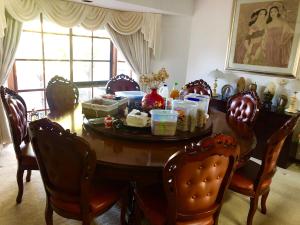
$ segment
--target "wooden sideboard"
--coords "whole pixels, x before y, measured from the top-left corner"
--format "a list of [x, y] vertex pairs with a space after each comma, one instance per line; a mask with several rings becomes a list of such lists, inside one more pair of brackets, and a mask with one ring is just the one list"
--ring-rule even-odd
[[[283, 114], [275, 112], [268, 112], [261, 110], [258, 117], [254, 128], [257, 138], [257, 145], [251, 156], [258, 159], [262, 159], [264, 152], [266, 148], [266, 143], [269, 137], [285, 123], [289, 119], [294, 115]], [[285, 142], [277, 163], [278, 166], [286, 169], [295, 158], [297, 150], [297, 144], [292, 142], [292, 135], [289, 135]], [[223, 100], [217, 99], [212, 99], [210, 102], [210, 107], [218, 110], [226, 113], [226, 106], [227, 102]]]

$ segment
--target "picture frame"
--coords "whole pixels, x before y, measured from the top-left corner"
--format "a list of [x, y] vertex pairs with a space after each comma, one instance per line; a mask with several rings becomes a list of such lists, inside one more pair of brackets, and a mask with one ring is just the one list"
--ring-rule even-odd
[[299, 43], [300, 33], [300, 1], [296, 0], [284, 0], [280, 1], [270, 0], [234, 0], [231, 23], [231, 28], [228, 46], [226, 62], [226, 69], [284, 76], [289, 77], [296, 77], [297, 71], [300, 71], [298, 68], [300, 53], [300, 47]]

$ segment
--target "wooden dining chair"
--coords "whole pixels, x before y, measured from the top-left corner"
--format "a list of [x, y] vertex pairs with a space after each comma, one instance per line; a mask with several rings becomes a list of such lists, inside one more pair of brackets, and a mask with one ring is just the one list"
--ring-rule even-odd
[[64, 78], [56, 75], [49, 81], [46, 90], [46, 98], [49, 106], [50, 112], [50, 113], [55, 114], [61, 114], [74, 108], [78, 103], [79, 93], [78, 89], [71, 81], [67, 80]]
[[203, 95], [207, 95], [211, 97], [212, 97], [212, 92], [211, 88], [208, 84], [208, 83], [201, 79], [193, 81], [185, 85], [185, 91], [188, 93], [197, 93]]
[[32, 149], [28, 133], [27, 114], [27, 110], [25, 102], [22, 97], [12, 90], [11, 90], [2, 86], [0, 88], [1, 97], [8, 120], [13, 143], [14, 148], [16, 156], [18, 163], [17, 173], [18, 193], [16, 200], [17, 203], [21, 203], [23, 194], [24, 187], [23, 180], [24, 171], [27, 170], [26, 182], [29, 182], [31, 178], [31, 170], [38, 170], [38, 167], [35, 155]]
[[267, 142], [267, 146], [261, 165], [251, 160], [250, 160], [242, 167], [235, 171], [230, 184], [230, 189], [241, 194], [245, 195], [250, 197], [250, 207], [247, 219], [247, 225], [252, 225], [254, 215], [256, 211], [258, 204], [259, 198], [261, 195], [261, 209], [263, 214], [266, 214], [267, 211], [266, 206], [266, 201], [270, 191], [270, 186], [272, 181], [272, 177], [275, 175], [276, 169], [277, 160], [280, 153], [283, 145], [286, 138], [293, 130], [300, 115], [299, 115], [292, 118], [288, 121], [276, 132], [269, 138]]
[[186, 146], [184, 150], [178, 152], [171, 156], [164, 167], [163, 174], [163, 187], [160, 185], [154, 185], [143, 187], [139, 187], [135, 190], [136, 208], [136, 223], [140, 224], [141, 213], [153, 225], [171, 225], [180, 224], [184, 225], [193, 224], [217, 224], [223, 200], [223, 196], [231, 179], [232, 173], [237, 161], [239, 153], [239, 146], [234, 139], [230, 136], [220, 134], [213, 137], [206, 138], [196, 145]]
[[[45, 217], [47, 225], [53, 225], [53, 210], [58, 214], [64, 217], [77, 220], [81, 220], [83, 225], [89, 225], [92, 219], [106, 211], [122, 198], [127, 191], [127, 184], [105, 180], [97, 180], [93, 177], [96, 165], [96, 155], [85, 140], [69, 132], [69, 130], [64, 130], [59, 124], [52, 122], [49, 119], [45, 118], [30, 123], [30, 131], [32, 138], [32, 144], [36, 155], [46, 193], [46, 204]], [[125, 224], [125, 217], [124, 210], [122, 207], [121, 214], [121, 223]]]
[[106, 85], [106, 93], [109, 94], [113, 94], [117, 91], [140, 91], [140, 87], [138, 83], [134, 80], [128, 76], [124, 74], [119, 74], [121, 75], [118, 75], [109, 80]]
[[230, 123], [244, 123], [248, 125], [249, 126], [253, 127], [256, 119], [261, 108], [261, 103], [259, 98], [256, 92], [254, 91], [247, 91], [245, 92], [241, 92], [234, 95], [228, 100], [227, 105], [227, 121]]

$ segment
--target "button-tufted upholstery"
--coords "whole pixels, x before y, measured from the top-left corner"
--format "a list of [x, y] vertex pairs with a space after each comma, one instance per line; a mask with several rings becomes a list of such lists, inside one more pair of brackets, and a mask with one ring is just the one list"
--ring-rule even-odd
[[109, 80], [107, 84], [106, 85], [106, 93], [109, 94], [113, 94], [117, 91], [139, 91], [140, 89], [140, 87], [138, 83], [128, 76], [124, 74], [120, 74]]
[[222, 203], [223, 195], [231, 178], [232, 172], [239, 154], [239, 147], [233, 138], [225, 135], [216, 135], [218, 136], [206, 138], [196, 145], [187, 146], [184, 151], [180, 151], [171, 156], [164, 168], [163, 181], [163, 187], [158, 185], [137, 188], [135, 192], [138, 206], [146, 217], [153, 225], [174, 224], [190, 225], [194, 224], [207, 225], [217, 224], [218, 217]]
[[286, 138], [293, 130], [299, 117], [299, 115], [292, 118], [268, 139], [267, 144], [267, 148], [264, 155], [261, 166], [257, 163], [252, 161], [248, 161], [243, 167], [238, 169], [234, 174], [231, 181], [230, 185], [230, 189], [242, 194], [249, 196], [251, 200], [250, 205], [250, 209], [248, 215], [247, 221], [247, 225], [252, 225], [253, 218], [257, 208], [259, 197], [262, 195], [261, 205], [262, 213], [266, 214], [266, 200], [268, 196], [272, 179], [276, 171], [276, 166], [277, 160], [283, 145]]
[[[73, 219], [82, 220], [84, 225], [90, 224], [92, 218], [104, 212], [122, 198], [122, 194], [126, 193], [127, 185], [119, 182], [104, 181], [97, 183], [93, 181], [93, 177], [96, 164], [96, 157], [95, 152], [91, 150], [89, 144], [82, 139], [62, 128], [59, 124], [53, 123], [49, 120], [45, 118], [30, 123], [30, 130], [32, 138], [32, 144], [37, 157], [38, 162], [46, 192], [47, 199], [46, 214], [46, 221], [47, 225], [52, 224], [52, 216], [53, 210], [62, 216]], [[124, 221], [124, 212], [122, 209], [122, 221]]]
[[260, 109], [261, 105], [259, 98], [256, 93], [257, 92], [249, 91], [247, 92], [242, 92], [237, 94], [233, 96], [228, 100], [227, 108], [227, 119], [229, 122], [244, 123], [248, 124], [249, 126], [253, 126], [253, 122], [254, 123]]
[[48, 83], [46, 90], [46, 97], [49, 107], [51, 114], [60, 114], [74, 108], [75, 105], [78, 104], [79, 93], [78, 89], [72, 82], [65, 79], [65, 78], [58, 76], [54, 76]]
[[187, 92], [188, 93], [196, 93], [204, 95], [212, 96], [212, 92], [210, 87], [204, 80], [200, 79], [201, 80], [196, 80], [185, 85], [185, 89]]
[[38, 168], [35, 156], [32, 150], [31, 145], [28, 134], [27, 114], [27, 110], [26, 105], [22, 97], [15, 92], [5, 87], [1, 86], [0, 91], [1, 95], [1, 99], [3, 103], [9, 123], [12, 138], [16, 155], [18, 162], [17, 178], [18, 188], [18, 193], [16, 201], [19, 203], [22, 201], [23, 189], [23, 178], [24, 170], [27, 170], [27, 174], [26, 181], [29, 182], [31, 175], [31, 170], [37, 170]]

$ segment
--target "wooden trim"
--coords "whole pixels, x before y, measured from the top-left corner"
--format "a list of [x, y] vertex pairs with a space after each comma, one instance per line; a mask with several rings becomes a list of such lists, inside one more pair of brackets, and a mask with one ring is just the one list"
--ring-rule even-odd
[[18, 88], [17, 83], [16, 68], [16, 66], [15, 61], [12, 68], [12, 69], [8, 77], [7, 84], [8, 82], [8, 88], [17, 92]]
[[115, 77], [117, 74], [117, 49], [112, 43], [111, 59], [112, 59], [111, 68], [112, 74], [111, 72], [112, 77]]

